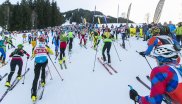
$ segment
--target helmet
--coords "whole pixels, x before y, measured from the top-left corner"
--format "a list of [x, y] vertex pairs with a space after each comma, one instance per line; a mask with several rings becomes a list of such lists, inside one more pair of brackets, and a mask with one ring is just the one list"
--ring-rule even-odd
[[45, 40], [43, 36], [40, 36], [39, 38], [39, 42], [45, 42]]
[[20, 49], [22, 49], [24, 47], [23, 44], [19, 44], [17, 47]]
[[155, 35], [160, 33], [160, 29], [159, 28], [155, 26], [156, 27], [153, 27], [152, 31], [153, 35]]
[[178, 56], [178, 54], [176, 50], [175, 50], [173, 45], [168, 45], [170, 44], [166, 45], [162, 45], [158, 47], [154, 50], [154, 55], [157, 56], [161, 56], [165, 58], [177, 58]]

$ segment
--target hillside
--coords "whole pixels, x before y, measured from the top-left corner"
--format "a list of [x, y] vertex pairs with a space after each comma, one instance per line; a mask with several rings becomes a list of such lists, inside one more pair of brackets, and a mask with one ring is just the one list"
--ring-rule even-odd
[[[70, 20], [70, 22], [72, 22], [81, 23], [82, 21], [81, 17], [82, 18], [84, 18], [88, 21], [86, 22], [92, 23], [93, 19], [93, 15], [94, 15], [94, 23], [98, 23], [98, 17], [100, 18], [100, 22], [103, 23], [105, 23], [104, 16], [105, 15], [101, 12], [97, 11], [95, 12], [95, 16], [94, 14], [94, 11], [92, 11], [81, 9], [75, 9], [73, 10], [72, 10], [62, 13], [63, 17], [64, 15], [65, 20]], [[117, 22], [117, 18], [111, 16], [107, 16], [107, 23], [115, 23]], [[125, 23], [128, 21], [124, 18], [119, 17], [119, 23]], [[134, 23], [133, 21], [129, 20], [129, 23]]]

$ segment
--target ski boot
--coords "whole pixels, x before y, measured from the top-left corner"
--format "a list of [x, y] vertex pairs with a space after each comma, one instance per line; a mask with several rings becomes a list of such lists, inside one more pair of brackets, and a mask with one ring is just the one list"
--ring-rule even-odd
[[5, 84], [6, 87], [11, 87], [11, 85], [9, 81], [8, 80]]
[[20, 76], [19, 74], [17, 77], [18, 80], [21, 80], [22, 78], [21, 74]]
[[44, 82], [46, 81], [41, 81], [41, 86], [44, 87], [46, 83]]
[[59, 60], [59, 64], [62, 65], [63, 64], [63, 60]]
[[37, 99], [37, 96], [34, 96], [34, 94], [31, 98], [34, 103]]

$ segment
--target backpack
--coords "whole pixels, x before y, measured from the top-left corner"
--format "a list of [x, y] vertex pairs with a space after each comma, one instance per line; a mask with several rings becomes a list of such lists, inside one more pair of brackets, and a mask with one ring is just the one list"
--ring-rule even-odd
[[180, 51], [181, 49], [181, 48], [178, 42], [174, 40], [170, 37], [165, 35], [159, 35], [161, 36], [156, 36], [154, 37], [158, 38], [163, 45], [168, 44], [174, 45], [173, 46], [176, 51]]

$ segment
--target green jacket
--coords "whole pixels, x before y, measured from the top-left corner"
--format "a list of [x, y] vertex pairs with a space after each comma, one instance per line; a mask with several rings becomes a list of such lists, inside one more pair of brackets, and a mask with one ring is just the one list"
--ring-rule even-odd
[[106, 42], [112, 42], [112, 38], [113, 39], [110, 33], [111, 32], [105, 32], [103, 35], [103, 41]]
[[68, 34], [68, 38], [73, 38], [73, 32], [69, 32]]
[[176, 31], [176, 35], [182, 35], [182, 26], [178, 27], [177, 27]]
[[65, 34], [61, 34], [60, 37], [60, 41], [63, 42], [67, 42], [67, 36]]

